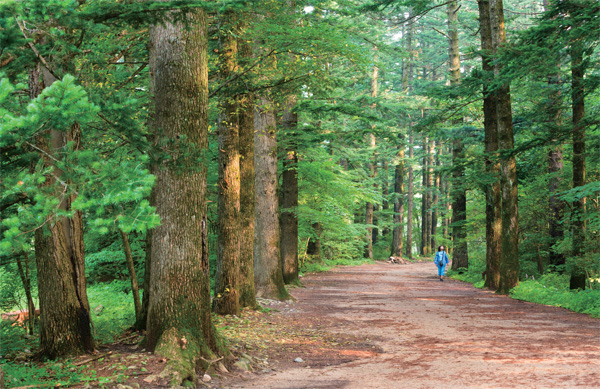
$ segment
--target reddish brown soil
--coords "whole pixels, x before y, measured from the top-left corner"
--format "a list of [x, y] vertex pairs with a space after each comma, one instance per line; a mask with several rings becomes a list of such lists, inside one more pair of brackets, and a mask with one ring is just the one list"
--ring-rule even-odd
[[[214, 380], [205, 386], [229, 388], [536, 388], [600, 388], [600, 320], [561, 309], [518, 301], [451, 280], [439, 281], [433, 263], [399, 265], [383, 263], [341, 268], [303, 278], [303, 287], [290, 290], [297, 301], [285, 304], [272, 302], [266, 305], [278, 311], [267, 317], [255, 318], [274, 331], [270, 338], [265, 329], [261, 331], [270, 343], [247, 351], [252, 355], [260, 355], [264, 364], [256, 364], [254, 373], [243, 375], [235, 370], [221, 380]], [[304, 362], [293, 362], [299, 356]]]

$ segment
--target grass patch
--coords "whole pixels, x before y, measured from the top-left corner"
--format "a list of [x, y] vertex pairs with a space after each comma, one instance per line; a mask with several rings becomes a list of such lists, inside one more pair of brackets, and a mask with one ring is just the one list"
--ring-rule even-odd
[[[569, 289], [569, 274], [548, 273], [536, 278], [528, 276], [525, 280], [520, 281], [519, 285], [510, 291], [510, 296], [516, 299], [535, 303], [565, 308], [572, 311], [580, 313], [588, 314], [594, 317], [600, 318], [600, 289], [572, 290]], [[484, 288], [484, 283], [481, 274], [485, 269], [485, 264], [480, 261], [475, 261], [469, 269], [449, 270], [447, 274], [451, 278], [470, 283], [479, 288]]]

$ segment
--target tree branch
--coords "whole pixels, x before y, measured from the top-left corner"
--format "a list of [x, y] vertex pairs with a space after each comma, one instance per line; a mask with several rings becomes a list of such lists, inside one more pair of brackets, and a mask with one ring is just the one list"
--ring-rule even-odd
[[47, 70], [57, 79], [62, 79], [56, 75], [52, 70], [45, 59], [44, 58], [30, 40], [27, 36], [24, 27], [17, 17], [15, 17], [15, 21], [16, 21], [24, 37], [27, 41], [28, 44], [37, 57], [42, 63]]

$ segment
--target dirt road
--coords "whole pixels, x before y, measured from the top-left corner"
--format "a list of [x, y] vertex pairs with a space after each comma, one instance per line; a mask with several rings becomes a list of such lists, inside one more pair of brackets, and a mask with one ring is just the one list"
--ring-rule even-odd
[[600, 388], [600, 320], [561, 309], [522, 302], [474, 288], [470, 285], [450, 280], [438, 281], [433, 263], [418, 263], [405, 265], [377, 264], [347, 267], [305, 277], [302, 281], [305, 287], [291, 290], [297, 302], [277, 308], [282, 320], [302, 323], [341, 336], [350, 336], [363, 341], [362, 350], [347, 349], [349, 363], [338, 359], [345, 351], [338, 351], [336, 360], [328, 360], [327, 355], [307, 353], [298, 355], [291, 353], [283, 358], [301, 357], [303, 362], [284, 361], [274, 372], [254, 375], [250, 380], [227, 383], [230, 388], [511, 388]]

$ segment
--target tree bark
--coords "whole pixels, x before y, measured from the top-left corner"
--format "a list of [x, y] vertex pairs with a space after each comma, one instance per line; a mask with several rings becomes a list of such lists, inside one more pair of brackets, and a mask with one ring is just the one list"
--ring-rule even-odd
[[[573, 188], [579, 187], [585, 185], [586, 181], [585, 150], [585, 126], [582, 122], [585, 115], [585, 110], [584, 77], [585, 71], [583, 59], [583, 48], [581, 42], [573, 42], [570, 49], [572, 82], [571, 84], [572, 106], [573, 140]], [[575, 257], [581, 256], [584, 251], [585, 245], [585, 235], [586, 231], [585, 216], [586, 200], [585, 197], [572, 203], [572, 214], [573, 244], [572, 255]], [[578, 266], [575, 266], [571, 273], [570, 288], [575, 289], [580, 288], [585, 290], [585, 271]]]
[[[71, 218], [59, 217], [55, 214], [48, 215], [43, 226], [35, 230], [35, 253], [38, 275], [38, 291], [40, 311], [40, 347], [37, 355], [43, 358], [54, 359], [59, 357], [92, 352], [96, 346], [92, 334], [92, 324], [89, 303], [87, 297], [84, 263], [83, 229], [82, 213], [76, 210]], [[80, 147], [81, 130], [76, 123], [67, 131], [50, 130], [49, 141], [43, 136], [38, 137], [38, 147], [45, 151], [41, 157], [45, 165], [54, 168], [53, 174], [47, 175], [44, 184], [53, 190], [56, 197], [62, 199], [59, 206], [62, 211], [69, 211], [76, 195], [63, 195], [63, 186], [58, 187], [57, 177], [63, 174], [50, 156], [66, 147], [69, 142], [73, 142], [76, 148]], [[30, 95], [33, 99], [40, 94], [44, 87], [48, 87], [56, 80], [52, 74], [39, 66], [31, 72], [30, 85]]]
[[382, 213], [384, 216], [384, 220], [382, 224], [384, 224], [384, 228], [382, 230], [382, 236], [385, 241], [389, 235], [390, 229], [388, 225], [389, 218], [388, 218], [387, 214], [389, 210], [389, 200], [388, 202], [389, 194], [389, 166], [388, 161], [383, 161], [384, 174], [384, 178], [382, 181], [382, 192], [383, 196], [382, 207]]
[[[501, 207], [501, 218], [502, 222], [501, 233], [500, 281], [498, 289], [499, 293], [506, 294], [519, 283], [519, 236], [518, 213], [518, 195], [516, 161], [513, 151], [514, 145], [514, 140], [511, 105], [510, 86], [507, 84], [503, 84], [498, 87], [496, 98], [498, 138], [499, 150], [505, 154], [501, 159], [500, 174], [500, 183], [502, 196]], [[490, 21], [492, 36], [493, 52], [497, 54], [506, 41], [504, 26], [503, 0], [490, 0]], [[497, 62], [494, 66], [494, 73], [497, 77], [501, 71], [501, 65]]]
[[24, 289], [26, 297], [28, 310], [29, 314], [28, 319], [28, 331], [29, 335], [34, 335], [34, 330], [36, 317], [35, 312], [35, 306], [32, 295], [31, 290], [30, 266], [29, 261], [29, 255], [25, 250], [23, 253], [25, 261], [24, 266], [21, 260], [20, 255], [17, 255], [16, 258], [19, 275], [23, 284]]
[[[365, 208], [365, 223], [367, 226], [366, 238], [367, 242], [364, 255], [365, 258], [373, 259], [373, 232], [374, 230], [372, 226], [374, 223], [374, 204], [370, 202], [367, 202]], [[374, 133], [368, 133], [368, 144], [370, 149], [373, 150], [373, 156], [371, 161], [367, 165], [367, 170], [369, 177], [374, 178], [375, 176], [376, 153], [375, 149], [376, 145], [376, 139]], [[372, 70], [371, 83], [371, 97], [374, 98], [378, 96], [378, 67], [374, 66]], [[374, 110], [375, 105], [371, 106]]]
[[424, 154], [422, 160], [423, 160], [422, 175], [422, 195], [421, 218], [421, 255], [426, 256], [431, 254], [430, 242], [431, 238], [431, 202], [430, 171], [429, 163], [430, 161], [429, 154], [431, 150], [430, 147], [430, 142], [428, 137], [424, 135], [423, 142], [423, 150]]
[[136, 322], [140, 319], [141, 308], [142, 310], [139, 294], [139, 288], [138, 284], [137, 275], [135, 268], [131, 250], [129, 242], [128, 235], [120, 229], [120, 232], [123, 244], [126, 261], [130, 277], [130, 280], [132, 288], [132, 292], [134, 303]]
[[307, 247], [307, 254], [308, 254], [320, 259], [322, 255], [321, 248], [321, 244], [320, 235], [322, 231], [322, 227], [320, 223], [313, 223], [312, 226], [314, 233], [316, 237], [310, 237]]
[[428, 198], [427, 223], [429, 227], [427, 231], [427, 243], [429, 246], [429, 253], [431, 254], [436, 252], [435, 244], [433, 235], [436, 229], [436, 226], [434, 226], [434, 198], [436, 194], [435, 177], [434, 169], [435, 151], [435, 141], [432, 139], [429, 144], [428, 161]]
[[[239, 230], [240, 194], [239, 118], [238, 113], [240, 108], [234, 91], [220, 96], [219, 105], [218, 138], [218, 182], [217, 186], [218, 196], [218, 211], [217, 262], [213, 303], [213, 311], [219, 314], [239, 315], [239, 288], [238, 290], [240, 239]], [[226, 11], [221, 19], [220, 38], [219, 72], [222, 80], [227, 80], [234, 75], [238, 68], [237, 23], [235, 11]]]
[[278, 213], [277, 178], [277, 148], [275, 115], [273, 103], [267, 96], [261, 96], [256, 107], [255, 116], [255, 202], [256, 206], [255, 211], [254, 270], [256, 294], [258, 297], [282, 300], [289, 298], [283, 280], [280, 247], [280, 231]]
[[[549, 90], [547, 111], [552, 120], [549, 124], [553, 144], [548, 152], [548, 171], [550, 176], [548, 184], [550, 213], [549, 216], [549, 234], [550, 238], [549, 257], [549, 263], [554, 266], [561, 266], [565, 264], [565, 255], [559, 252], [555, 249], [555, 245], [564, 239], [564, 231], [562, 225], [565, 203], [559, 199], [557, 195], [562, 183], [563, 161], [563, 149], [562, 144], [558, 143], [559, 127], [562, 126], [562, 96], [560, 88], [561, 74], [560, 76], [561, 65], [559, 60], [556, 61], [556, 73], [549, 75], [547, 80]], [[545, 12], [549, 10], [549, 0], [544, 0], [543, 3]], [[538, 268], [539, 273], [543, 273], [544, 268]]]
[[[254, 230], [255, 222], [254, 145], [254, 97], [250, 94], [239, 95], [239, 141], [240, 163], [240, 178], [241, 182], [240, 195], [240, 227], [239, 294], [240, 307], [256, 307], [254, 276]], [[247, 63], [252, 57], [252, 46], [246, 39], [238, 38], [238, 45], [241, 57]], [[239, 28], [244, 30], [245, 26]]]
[[392, 245], [391, 256], [402, 257], [403, 249], [403, 227], [404, 205], [404, 160], [405, 158], [404, 145], [401, 145], [398, 154], [399, 161], [395, 168], [394, 181], [394, 189], [395, 195], [393, 221], [394, 228], [393, 229]]
[[412, 129], [409, 123], [409, 143], [408, 147], [409, 151], [408, 177], [407, 200], [407, 226], [406, 251], [406, 255], [408, 259], [412, 259], [413, 235], [413, 220], [414, 198], [414, 169], [413, 165], [414, 151], [413, 143], [414, 144]]
[[187, 24], [167, 22], [152, 27], [150, 31], [150, 67], [153, 89], [153, 117], [152, 126], [155, 132], [172, 139], [183, 139], [194, 152], [190, 155], [177, 147], [171, 150], [172, 161], [165, 161], [156, 172], [156, 181], [154, 194], [156, 209], [163, 222], [151, 234], [151, 263], [150, 296], [147, 327], [146, 349], [168, 358], [165, 374], [173, 385], [179, 385], [190, 379], [195, 383], [195, 371], [202, 358], [209, 359], [220, 352], [211, 318], [206, 202], [206, 164], [203, 160], [207, 147], [208, 125], [208, 69], [206, 16], [203, 10], [195, 9], [187, 12]]
[[[498, 137], [496, 103], [496, 92], [491, 90], [488, 86], [484, 85], [483, 94], [483, 105], [485, 138], [484, 138], [486, 157], [485, 163], [486, 167], [486, 173], [491, 177], [485, 191], [486, 201], [486, 255], [485, 286], [492, 290], [497, 290], [500, 282], [501, 232], [501, 192], [499, 179], [500, 169], [498, 153]], [[479, 11], [481, 44], [483, 53], [482, 58], [482, 69], [488, 76], [488, 84], [492, 81], [494, 71], [491, 59], [493, 51], [489, 0], [478, 0]]]
[[287, 149], [283, 162], [281, 205], [282, 210], [280, 218], [281, 222], [281, 250], [283, 277], [285, 284], [299, 283], [298, 252], [298, 223], [296, 212], [298, 205], [298, 185], [297, 166], [298, 162], [297, 153], [293, 141], [294, 136], [293, 131], [297, 128], [298, 119], [297, 115], [293, 110], [296, 104], [296, 97], [292, 96], [288, 101], [283, 116], [283, 125], [284, 129], [289, 135], [292, 141]]

